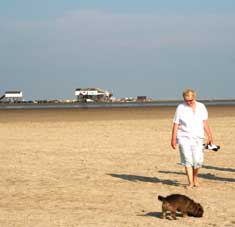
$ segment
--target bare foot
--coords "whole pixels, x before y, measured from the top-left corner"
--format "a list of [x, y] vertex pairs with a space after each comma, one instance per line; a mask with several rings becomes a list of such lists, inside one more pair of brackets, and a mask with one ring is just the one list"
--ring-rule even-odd
[[185, 188], [188, 189], [193, 189], [194, 185], [186, 185]]
[[198, 187], [199, 186], [199, 182], [196, 180], [194, 180], [194, 187]]

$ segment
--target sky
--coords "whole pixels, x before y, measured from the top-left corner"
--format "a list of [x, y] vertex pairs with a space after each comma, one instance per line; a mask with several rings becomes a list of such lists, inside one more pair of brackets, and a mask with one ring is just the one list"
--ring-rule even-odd
[[198, 99], [220, 99], [235, 98], [235, 0], [149, 0], [145, 1], [135, 0], [120, 0], [116, 1], [104, 0], [2, 0], [0, 4], [0, 96], [9, 90], [21, 90], [25, 100], [46, 99], [75, 99], [75, 88], [96, 87], [113, 92], [115, 98], [145, 96], [156, 99], [180, 99], [182, 92], [185, 88], [191, 88], [196, 90]]

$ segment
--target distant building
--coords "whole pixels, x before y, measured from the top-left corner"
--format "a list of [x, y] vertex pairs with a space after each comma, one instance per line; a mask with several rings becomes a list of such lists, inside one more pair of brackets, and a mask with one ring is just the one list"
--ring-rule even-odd
[[135, 101], [139, 102], [143, 102], [147, 101], [147, 97], [145, 96], [137, 96], [137, 100]]
[[82, 102], [107, 102], [111, 101], [112, 93], [108, 91], [100, 89], [101, 88], [77, 88], [75, 91], [75, 95], [77, 99], [77, 101]]
[[4, 95], [1, 97], [0, 98], [0, 102], [6, 102], [10, 103], [9, 102], [13, 103], [16, 102], [22, 102], [23, 100], [23, 95], [22, 91], [6, 91]]

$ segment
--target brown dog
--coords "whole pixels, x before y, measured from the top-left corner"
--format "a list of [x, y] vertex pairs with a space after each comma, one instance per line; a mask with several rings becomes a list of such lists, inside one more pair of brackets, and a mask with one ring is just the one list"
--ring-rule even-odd
[[166, 218], [166, 212], [170, 210], [172, 219], [176, 219], [176, 211], [178, 211], [182, 213], [184, 217], [188, 215], [189, 216], [198, 217], [202, 217], [203, 215], [203, 208], [199, 203], [195, 203], [193, 200], [188, 197], [184, 195], [178, 194], [173, 194], [166, 197], [158, 196], [158, 200], [162, 201], [162, 218]]

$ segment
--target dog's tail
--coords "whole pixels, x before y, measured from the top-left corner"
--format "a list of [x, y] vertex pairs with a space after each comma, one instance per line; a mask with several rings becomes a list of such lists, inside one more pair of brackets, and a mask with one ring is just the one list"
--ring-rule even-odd
[[161, 202], [165, 201], [165, 197], [164, 197], [160, 195], [158, 196], [158, 200], [163, 201]]

